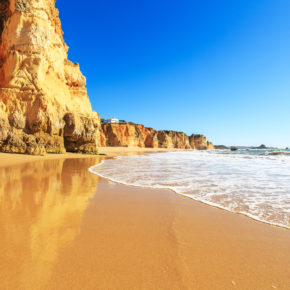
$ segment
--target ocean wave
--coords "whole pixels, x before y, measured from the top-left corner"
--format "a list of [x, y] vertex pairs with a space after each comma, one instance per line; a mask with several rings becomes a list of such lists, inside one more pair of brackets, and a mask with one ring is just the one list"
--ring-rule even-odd
[[290, 228], [290, 158], [280, 155], [263, 156], [259, 155], [252, 156], [240, 154], [222, 154], [212, 151], [191, 151], [189, 152], [176, 152], [152, 154], [141, 156], [129, 156], [106, 160], [99, 164], [90, 168], [90, 172], [119, 183], [133, 186], [170, 189], [177, 193], [214, 206], [237, 213], [243, 214], [260, 221], [275, 225]]

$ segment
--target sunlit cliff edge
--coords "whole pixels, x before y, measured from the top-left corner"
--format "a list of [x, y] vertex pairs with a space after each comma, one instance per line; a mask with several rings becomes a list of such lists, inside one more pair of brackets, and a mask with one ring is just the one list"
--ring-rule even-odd
[[0, 151], [5, 152], [39, 154], [48, 152], [53, 153], [62, 153], [66, 151], [74, 152], [95, 153], [98, 145], [100, 126], [99, 115], [92, 110], [85, 86], [86, 80], [79, 70], [79, 65], [71, 62], [67, 59], [68, 48], [64, 41], [58, 11], [55, 7], [55, 0], [5, 0], [0, 2], [0, 32], [1, 36], [0, 43]]
[[0, 152], [35, 154], [74, 152], [96, 154], [98, 146], [129, 146], [159, 148], [208, 149], [214, 149], [213, 145], [203, 135], [193, 135], [189, 137], [184, 133], [172, 131], [159, 131], [139, 125], [123, 124], [109, 124], [101, 126], [99, 114], [92, 110], [85, 86], [87, 81], [80, 71], [79, 65], [68, 60], [68, 47], [64, 42], [59, 13], [55, 6], [55, 0], [1, 0], [0, 5]]
[[137, 124], [125, 123], [127, 124], [102, 124], [101, 141], [101, 146], [113, 146], [136, 147], [161, 148], [167, 148], [171, 149], [175, 148], [184, 149], [194, 149], [201, 150], [214, 149], [214, 146], [211, 142], [207, 141], [206, 137], [202, 135], [192, 134], [191, 136], [187, 136], [184, 132], [180, 132], [164, 130], [157, 131], [152, 128], [148, 128], [143, 125]]

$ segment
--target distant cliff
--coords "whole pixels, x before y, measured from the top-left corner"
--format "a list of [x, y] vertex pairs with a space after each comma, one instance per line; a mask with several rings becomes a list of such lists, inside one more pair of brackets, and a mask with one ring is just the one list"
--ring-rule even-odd
[[92, 110], [85, 86], [86, 80], [80, 71], [79, 65], [68, 60], [68, 48], [64, 41], [58, 11], [55, 7], [55, 0], [0, 0], [0, 152], [35, 154], [74, 152], [89, 153], [96, 154], [98, 146], [132, 146], [157, 148], [212, 149], [213, 145], [202, 135], [192, 135], [188, 137], [185, 133], [172, 131], [157, 131], [151, 128], [146, 128], [142, 125], [126, 124], [108, 124], [101, 127], [99, 115]]
[[190, 149], [203, 150], [214, 149], [214, 146], [211, 142], [207, 141], [206, 137], [202, 135], [195, 135], [187, 136], [184, 132], [169, 131], [161, 130], [163, 131], [158, 131], [151, 128], [144, 127], [144, 125], [127, 123], [123, 124], [102, 124], [101, 141], [101, 146], [111, 146], [138, 147], [161, 148], [169, 148]]
[[30, 154], [61, 153], [68, 151], [73, 152], [96, 153], [100, 138], [100, 119], [98, 114], [92, 110], [85, 86], [86, 80], [80, 71], [78, 64], [70, 62], [67, 58], [68, 48], [64, 41], [58, 11], [55, 7], [55, 0], [1, 0], [0, 5], [0, 152], [26, 153]]

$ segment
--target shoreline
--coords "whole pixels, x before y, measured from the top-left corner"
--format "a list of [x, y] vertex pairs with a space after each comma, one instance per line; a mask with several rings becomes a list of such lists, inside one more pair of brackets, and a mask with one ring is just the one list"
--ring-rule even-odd
[[[63, 159], [83, 159], [92, 158], [96, 157], [100, 159], [99, 163], [92, 166], [88, 169], [89, 173], [96, 175], [101, 178], [105, 179], [112, 182], [126, 186], [131, 186], [135, 188], [152, 189], [154, 190], [156, 188], [149, 187], [132, 185], [123, 183], [96, 173], [91, 172], [91, 168], [95, 166], [100, 166], [102, 162], [106, 159], [113, 158], [120, 156], [128, 156], [141, 155], [151, 153], [161, 153], [181, 151], [195, 151], [191, 149], [182, 149], [154, 148], [132, 147], [99, 147], [99, 155], [93, 155], [77, 153], [72, 153], [68, 152], [64, 154], [48, 154], [43, 156], [37, 155], [16, 154], [12, 153], [0, 153], [0, 170], [2, 166], [3, 167], [15, 166], [26, 163], [34, 161], [54, 160]], [[178, 196], [184, 197], [207, 206], [208, 206], [231, 213], [231, 214], [240, 215], [246, 217], [255, 222], [258, 222], [270, 226], [272, 226], [288, 230], [290, 230], [289, 227], [278, 224], [266, 222], [259, 219], [246, 213], [238, 212], [234, 212], [227, 209], [217, 204], [213, 204], [205, 201], [199, 200], [185, 194], [178, 193], [172, 189], [168, 188], [159, 188], [155, 190], [167, 190], [174, 193]]]
[[205, 201], [196, 199], [186, 194], [179, 193], [174, 190], [171, 188], [156, 188], [148, 186], [142, 186], [124, 183], [97, 173], [94, 173], [91, 168], [93, 168], [101, 165], [105, 160], [105, 159], [100, 162], [100, 163], [89, 168], [89, 172], [99, 177], [115, 183], [118, 184], [135, 188], [149, 189], [152, 190], [166, 190], [171, 192], [178, 196], [184, 197], [207, 206], [231, 213], [234, 214], [241, 215], [248, 218], [253, 221], [261, 223], [267, 225], [284, 229], [289, 230], [290, 230], [290, 227], [289, 227], [282, 225], [261, 220], [249, 214], [240, 212], [235, 212], [231, 211], [224, 207], [217, 204], [212, 203]]
[[[233, 289], [286, 289], [290, 283], [290, 255], [289, 251], [290, 233], [288, 229], [259, 222], [243, 215], [220, 209], [175, 193], [170, 190], [135, 187], [109, 181], [89, 172], [88, 168], [107, 158], [115, 157], [122, 148], [113, 148], [110, 155], [110, 150], [103, 151], [106, 156], [94, 156], [78, 154], [35, 156], [11, 155], [4, 157], [0, 153], [0, 171], [3, 183], [0, 187], [0, 221], [0, 245], [2, 249], [0, 274], [3, 278], [3, 286], [9, 289], [96, 289], [96, 285], [101, 289]], [[128, 148], [125, 155], [153, 153], [153, 150], [135, 150]], [[6, 167], [2, 162], [6, 158]]]
[[50, 160], [68, 158], [74, 159], [99, 157], [104, 158], [110, 158], [120, 156], [133, 155], [137, 155], [149, 153], [173, 152], [176, 151], [183, 151], [186, 149], [178, 149], [156, 148], [152, 148], [130, 147], [99, 147], [99, 154], [95, 155], [76, 153], [72, 153], [68, 152], [64, 154], [47, 154], [43, 156], [39, 155], [32, 155], [13, 153], [0, 153], [0, 168], [3, 167], [12, 166], [29, 162], [43, 160]]
[[[108, 180], [118, 184], [139, 188], [149, 189], [168, 190], [179, 196], [185, 197], [205, 205], [221, 210], [229, 212], [229, 213], [241, 215], [246, 217], [253, 221], [280, 228], [288, 230], [290, 230], [290, 227], [285, 226], [277, 223], [272, 223], [265, 221], [261, 220], [258, 218], [250, 214], [241, 212], [234, 212], [218, 204], [215, 204], [207, 201], [196, 199], [193, 197], [186, 194], [179, 193], [174, 190], [175, 189], [163, 187], [165, 188], [156, 188], [148, 186], [142, 186], [131, 184], [124, 183], [116, 180], [112, 178], [107, 177], [97, 173], [93, 172], [92, 168], [95, 167], [100, 166], [104, 160], [98, 164], [94, 165], [88, 169], [91, 173]], [[145, 152], [144, 150], [143, 154], [150, 153], [166, 152], [181, 151], [187, 151], [185, 150], [180, 149], [178, 150], [174, 150], [166, 149], [166, 151], [153, 151]], [[108, 158], [114, 158], [120, 156], [125, 156], [125, 154], [121, 155], [116, 155], [108, 156]], [[134, 153], [130, 155], [139, 155]], [[118, 152], [119, 149], [115, 150]]]

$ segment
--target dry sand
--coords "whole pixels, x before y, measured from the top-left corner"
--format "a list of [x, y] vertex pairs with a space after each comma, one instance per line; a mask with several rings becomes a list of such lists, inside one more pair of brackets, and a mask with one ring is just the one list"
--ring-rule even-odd
[[[247, 217], [208, 206], [166, 190], [154, 190], [124, 186], [100, 178], [88, 172], [87, 168], [101, 161], [104, 157], [94, 157], [79, 155], [52, 155], [40, 157], [4, 154], [0, 155], [0, 289], [7, 289], [254, 289], [290, 289], [290, 231], [285, 229], [257, 222]], [[123, 148], [104, 149], [99, 152], [114, 155], [123, 152]], [[126, 148], [126, 154], [141, 154], [143, 150]]]

